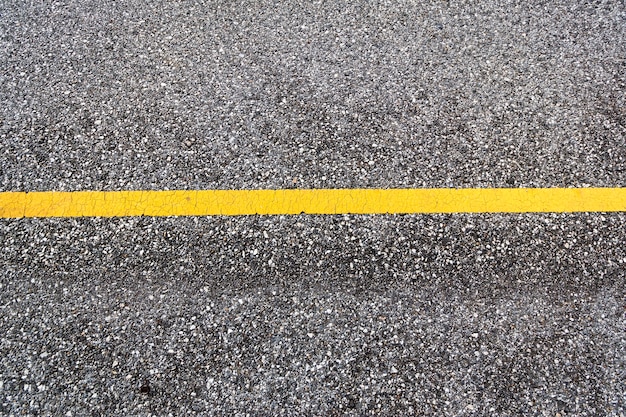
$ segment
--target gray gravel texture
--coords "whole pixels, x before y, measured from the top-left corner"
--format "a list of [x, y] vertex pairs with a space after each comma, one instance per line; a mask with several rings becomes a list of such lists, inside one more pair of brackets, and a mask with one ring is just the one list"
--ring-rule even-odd
[[[626, 415], [626, 214], [557, 215], [287, 216], [222, 218], [26, 219], [0, 221], [0, 415], [99, 416], [278, 415], [622, 416]], [[311, 187], [626, 186], [626, 6], [623, 1], [333, 2], [50, 1], [36, 2], [0, 1], [0, 191]]]
[[279, 415], [624, 416], [626, 408], [626, 349], [625, 214], [543, 215], [314, 216], [211, 218], [41, 219], [2, 221], [0, 240], [4, 242], [0, 296], [0, 412], [4, 415]]
[[349, 1], [94, 1], [37, 2], [6, 0], [0, 6], [0, 140], [0, 190], [217, 188], [281, 188], [292, 186], [312, 187], [619, 186], [626, 186], [626, 4], [622, 1]]

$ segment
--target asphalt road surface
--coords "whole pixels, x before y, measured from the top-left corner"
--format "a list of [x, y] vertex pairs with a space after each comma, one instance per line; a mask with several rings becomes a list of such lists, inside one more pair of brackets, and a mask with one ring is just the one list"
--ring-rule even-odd
[[[270, 216], [158, 218], [0, 219], [0, 415], [86, 416], [279, 415], [622, 416], [626, 415], [626, 213]], [[4, 1], [0, 3], [0, 191], [79, 190], [452, 187], [626, 187], [626, 6], [623, 1], [238, 1]]]

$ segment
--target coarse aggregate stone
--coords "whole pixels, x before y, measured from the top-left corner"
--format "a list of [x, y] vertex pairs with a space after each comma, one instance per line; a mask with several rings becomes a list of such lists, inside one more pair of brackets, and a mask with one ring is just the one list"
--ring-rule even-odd
[[152, 1], [90, 1], [36, 2], [9, 0], [1, 4], [0, 83], [0, 190], [97, 189], [416, 187], [624, 186], [626, 182], [626, 7], [622, 1], [373, 1]]
[[7, 415], [375, 415], [535, 415], [620, 416], [625, 413], [626, 306], [624, 214], [544, 215], [309, 216], [214, 218], [41, 219], [3, 220], [0, 237], [4, 243], [0, 297], [0, 412]]
[[[321, 216], [30, 219], [0, 220], [0, 415], [71, 415], [78, 416], [279, 415], [624, 416], [626, 412], [626, 215], [622, 213], [569, 214]], [[37, 2], [10, 0], [0, 2], [0, 191], [68, 190], [413, 187], [623, 187], [626, 183], [626, 7], [622, 1], [310, 1], [204, 1], [72, 0]]]

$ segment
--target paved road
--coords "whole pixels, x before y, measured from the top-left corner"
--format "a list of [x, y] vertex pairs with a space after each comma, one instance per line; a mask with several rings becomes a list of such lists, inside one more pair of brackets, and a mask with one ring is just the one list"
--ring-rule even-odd
[[[211, 217], [198, 218], [32, 219], [0, 220], [0, 415], [455, 415], [623, 416], [626, 412], [626, 214], [584, 214]], [[0, 191], [65, 190], [405, 187], [626, 187], [626, 8], [622, 1], [341, 2], [75, 1], [37, 2], [7, 0], [0, 5]]]

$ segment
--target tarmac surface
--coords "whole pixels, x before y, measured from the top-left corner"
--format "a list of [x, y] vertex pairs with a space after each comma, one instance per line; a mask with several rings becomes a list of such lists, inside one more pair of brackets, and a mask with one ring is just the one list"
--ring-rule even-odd
[[[619, 213], [541, 214], [269, 216], [157, 218], [0, 219], [0, 415], [157, 415], [278, 415], [625, 416], [626, 410], [626, 213]], [[448, 187], [626, 187], [626, 5], [619, 1], [401, 1], [357, 2], [87, 1], [35, 2], [7, 0], [0, 5], [0, 191], [79, 190]]]

